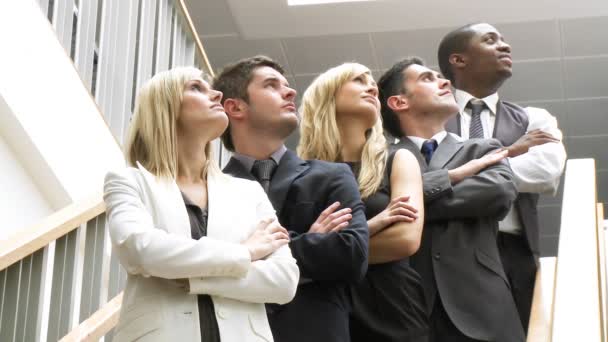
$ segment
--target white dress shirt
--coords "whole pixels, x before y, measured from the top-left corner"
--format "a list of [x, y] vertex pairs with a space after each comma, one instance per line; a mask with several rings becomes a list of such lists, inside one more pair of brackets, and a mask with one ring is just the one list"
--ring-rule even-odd
[[[563, 135], [557, 124], [557, 120], [545, 109], [526, 106], [525, 110], [528, 115], [528, 125], [526, 132], [538, 129], [548, 133], [561, 141], [557, 143], [549, 143], [531, 147], [527, 153], [515, 157], [509, 158], [509, 162], [515, 176], [515, 182], [519, 192], [542, 193], [550, 193], [554, 195], [557, 191], [566, 160], [566, 152], [562, 141]], [[493, 138], [499, 94], [495, 93], [481, 99], [488, 106], [481, 112], [480, 117], [484, 133], [484, 138]], [[469, 139], [469, 129], [471, 118], [471, 112], [470, 108], [465, 108], [470, 99], [475, 97], [463, 90], [455, 89], [455, 98], [459, 106], [461, 134], [463, 139]], [[521, 234], [521, 225], [515, 208], [513, 206], [511, 211], [499, 225], [500, 231], [517, 234]]]
[[[423, 144], [426, 140], [430, 140], [424, 138], [413, 136], [407, 136], [407, 138], [408, 138], [414, 142], [417, 146], [420, 151], [421, 149]], [[445, 131], [441, 131], [433, 136], [431, 139], [437, 141], [437, 145], [442, 144], [440, 143], [444, 140], [448, 133]]]

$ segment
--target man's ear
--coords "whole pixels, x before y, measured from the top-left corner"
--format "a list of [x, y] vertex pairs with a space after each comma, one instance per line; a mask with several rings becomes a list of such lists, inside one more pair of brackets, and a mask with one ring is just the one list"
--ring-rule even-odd
[[387, 104], [390, 109], [394, 112], [398, 112], [402, 111], [410, 109], [409, 108], [409, 103], [408, 98], [402, 95], [392, 95], [394, 96], [390, 96], [387, 100]]
[[468, 63], [468, 59], [466, 55], [461, 53], [454, 53], [449, 56], [449, 64], [456, 68], [461, 69], [465, 67]]
[[246, 111], [248, 107], [244, 100], [239, 99], [227, 98], [224, 102], [223, 106], [226, 113], [230, 119], [236, 119], [236, 120], [244, 118]]

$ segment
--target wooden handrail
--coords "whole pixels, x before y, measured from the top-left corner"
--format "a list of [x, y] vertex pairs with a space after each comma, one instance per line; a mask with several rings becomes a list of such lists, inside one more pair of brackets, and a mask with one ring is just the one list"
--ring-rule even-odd
[[67, 234], [84, 223], [99, 215], [105, 211], [105, 205], [101, 194], [97, 194], [88, 198], [69, 205], [45, 218], [38, 223], [26, 229], [19, 232], [5, 240], [0, 242], [0, 270], [2, 270], [42, 248], [46, 246], [53, 241]]
[[600, 316], [602, 341], [606, 341], [608, 337], [608, 323], [606, 322], [608, 310], [607, 305], [608, 303], [606, 299], [607, 293], [607, 283], [606, 262], [607, 264], [606, 256], [606, 238], [604, 228], [604, 208], [603, 204], [599, 203], [597, 205], [597, 233], [598, 265], [598, 280], [600, 289], [599, 294]]
[[544, 342], [551, 341], [552, 323], [553, 298], [555, 285], [555, 273], [556, 257], [546, 257], [540, 259], [540, 265], [537, 272], [534, 290], [533, 299], [527, 336], [527, 342]]
[[120, 309], [122, 301], [123, 293], [121, 293], [105, 304], [97, 311], [87, 319], [81, 323], [74, 329], [60, 340], [60, 342], [83, 341], [97, 341], [115, 327], [118, 322]]
[[567, 163], [564, 187], [558, 255], [555, 274], [555, 286], [553, 300], [552, 331], [551, 338], [553, 342], [569, 341], [601, 341], [603, 336], [599, 301], [601, 300], [598, 266], [597, 231], [597, 189], [595, 163], [594, 159], [569, 159]]
[[212, 67], [210, 63], [207, 55], [204, 49], [204, 47], [197, 32], [190, 15], [184, 0], [177, 0], [178, 7], [180, 8], [184, 17], [187, 26], [191, 32], [196, 46], [198, 50], [202, 57], [206, 67], [211, 76], [214, 77], [215, 75]]

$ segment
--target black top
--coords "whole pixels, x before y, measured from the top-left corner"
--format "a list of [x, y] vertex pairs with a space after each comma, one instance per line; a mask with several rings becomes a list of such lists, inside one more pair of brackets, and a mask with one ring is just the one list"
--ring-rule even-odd
[[[350, 324], [352, 342], [377, 341], [395, 342], [428, 341], [428, 317], [426, 311], [426, 304], [419, 274], [410, 267], [408, 257], [400, 260], [386, 263], [369, 265], [367, 274], [363, 280], [350, 288], [353, 305]], [[368, 220], [382, 212], [390, 202], [390, 177], [395, 151], [389, 155], [385, 172], [379, 189], [373, 194], [363, 200], [365, 207], [365, 213]], [[348, 162], [354, 174], [358, 175], [360, 168], [360, 163]]]
[[[201, 339], [202, 342], [220, 342], [219, 330], [214, 310], [214, 305], [210, 296], [205, 294], [198, 295], [198, 305], [200, 325]], [[190, 222], [191, 233], [191, 237], [196, 240], [207, 235], [207, 220], [208, 214], [206, 208], [201, 208], [188, 199], [186, 195], [182, 193], [183, 200], [187, 210]]]

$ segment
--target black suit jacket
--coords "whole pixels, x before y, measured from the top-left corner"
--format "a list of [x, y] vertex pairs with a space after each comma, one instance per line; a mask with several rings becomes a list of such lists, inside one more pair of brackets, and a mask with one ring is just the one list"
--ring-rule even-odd
[[[294, 152], [287, 150], [283, 156], [271, 180], [268, 195], [275, 209], [280, 223], [289, 231], [291, 251], [299, 266], [301, 275], [301, 282], [295, 299], [290, 303], [278, 309], [271, 316], [276, 315], [288, 317], [280, 320], [281, 326], [273, 325], [272, 321], [277, 321], [277, 317], [271, 317], [271, 326], [276, 339], [287, 341], [310, 341], [348, 340], [348, 336], [335, 336], [336, 331], [331, 332], [332, 323], [325, 315], [328, 309], [325, 305], [329, 304], [338, 308], [333, 315], [346, 315], [342, 317], [335, 317], [336, 320], [348, 319], [349, 301], [346, 294], [346, 285], [361, 280], [367, 269], [369, 233], [362, 203], [356, 180], [347, 165], [314, 160], [307, 161], [301, 160]], [[337, 233], [307, 233], [323, 210], [336, 201], [340, 202], [342, 208], [347, 207], [352, 209], [352, 219], [349, 226]], [[255, 180], [239, 161], [232, 158], [223, 171], [234, 176]], [[324, 311], [310, 317], [306, 312]]]
[[497, 140], [472, 139], [462, 143], [449, 134], [438, 147], [428, 166], [414, 142], [405, 138], [392, 148], [408, 148], [417, 158], [423, 172], [423, 188], [425, 204], [425, 222], [421, 246], [417, 254], [412, 257], [412, 264], [422, 277], [428, 300], [428, 309], [430, 314], [438, 294], [447, 313], [457, 328], [466, 335], [475, 339], [501, 342], [524, 341], [525, 337], [502, 265], [496, 242], [498, 223], [508, 212], [517, 195], [512, 172], [507, 163], [503, 162], [487, 168], [455, 185], [451, 185], [447, 172], [502, 146]]

